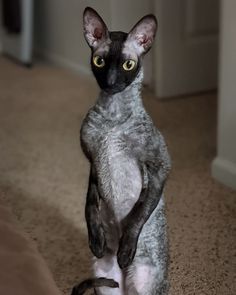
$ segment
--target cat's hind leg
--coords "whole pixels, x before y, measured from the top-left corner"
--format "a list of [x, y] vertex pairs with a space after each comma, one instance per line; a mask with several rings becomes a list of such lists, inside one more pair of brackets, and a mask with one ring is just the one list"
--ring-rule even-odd
[[93, 266], [94, 276], [97, 277], [104, 277], [109, 279], [113, 279], [115, 281], [119, 283], [119, 288], [117, 288], [113, 289], [108, 287], [104, 287], [96, 288], [96, 294], [99, 295], [125, 295], [124, 291], [123, 290], [123, 274], [117, 262], [117, 255], [107, 254], [105, 256], [100, 259], [94, 258], [94, 262]]
[[164, 211], [164, 200], [162, 198], [151, 216], [145, 224], [140, 235], [135, 256], [132, 264], [128, 267], [125, 280], [125, 284], [128, 295], [168, 295], [168, 282], [167, 278], [168, 260], [168, 246], [166, 226], [166, 221]]
[[144, 258], [145, 259], [134, 259], [132, 265], [128, 268], [126, 278], [125, 284], [126, 294], [139, 295], [167, 295], [168, 288], [168, 284], [165, 275], [165, 271], [160, 265], [156, 264], [154, 265]]

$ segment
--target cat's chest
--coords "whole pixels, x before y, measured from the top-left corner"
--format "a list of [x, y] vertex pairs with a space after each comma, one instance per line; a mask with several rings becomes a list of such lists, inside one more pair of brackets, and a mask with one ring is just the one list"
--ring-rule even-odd
[[82, 130], [82, 134], [81, 138], [83, 143], [86, 147], [89, 152], [92, 159], [95, 159], [102, 149], [105, 153], [108, 149], [113, 150], [114, 153], [119, 147], [125, 148], [124, 132], [123, 132], [122, 128], [119, 128], [119, 126], [111, 127], [105, 125], [107, 124], [88, 122], [86, 122]]
[[142, 176], [140, 170], [138, 158], [133, 154], [130, 145], [130, 140], [128, 135], [130, 134], [131, 124], [119, 124], [112, 126], [108, 126], [104, 123], [95, 125], [87, 121], [83, 136], [92, 159], [93, 164], [96, 170], [100, 193], [105, 202], [112, 208], [117, 219], [120, 220], [127, 215], [137, 200], [140, 194], [142, 186]]
[[142, 151], [146, 144], [147, 135], [145, 127], [137, 118], [131, 118], [127, 120], [121, 120], [117, 122], [110, 121], [105, 118], [98, 115], [91, 113], [84, 121], [81, 130], [81, 140], [82, 144], [85, 148], [89, 154], [90, 158], [95, 159], [99, 152], [105, 153], [109, 151], [110, 153], [114, 154], [118, 153], [122, 151], [131, 151], [134, 156], [137, 152]]

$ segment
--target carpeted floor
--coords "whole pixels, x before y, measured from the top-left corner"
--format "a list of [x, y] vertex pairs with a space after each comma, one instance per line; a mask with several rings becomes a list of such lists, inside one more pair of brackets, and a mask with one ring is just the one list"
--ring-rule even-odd
[[[84, 205], [88, 174], [88, 164], [81, 151], [79, 144], [79, 131], [81, 120], [95, 100], [97, 91], [94, 81], [79, 77], [71, 72], [42, 64], [38, 64], [32, 69], [25, 69], [4, 58], [0, 58], [0, 198], [9, 204], [22, 225], [35, 241], [48, 264], [58, 285], [65, 294], [69, 294], [72, 285], [89, 275], [90, 257], [87, 243], [86, 228], [84, 220]], [[199, 95], [159, 102], [149, 93], [145, 91], [144, 98], [145, 104], [157, 125], [166, 138], [173, 161], [173, 169], [166, 189], [167, 215], [169, 228], [170, 254], [171, 259], [170, 268], [171, 295], [184, 294], [231, 295], [236, 294], [236, 282], [235, 278], [236, 262], [236, 193], [213, 180], [210, 175], [210, 164], [216, 153], [216, 94]]]

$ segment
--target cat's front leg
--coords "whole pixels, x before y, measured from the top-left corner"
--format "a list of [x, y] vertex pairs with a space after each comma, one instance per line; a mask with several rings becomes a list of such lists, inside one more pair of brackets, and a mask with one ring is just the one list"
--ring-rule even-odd
[[87, 224], [89, 240], [89, 245], [92, 252], [97, 258], [100, 258], [104, 256], [107, 247], [106, 242], [106, 240], [104, 230], [102, 223], [100, 211], [99, 206], [100, 197], [98, 192], [97, 185], [96, 176], [93, 168], [91, 164], [90, 176], [89, 179], [89, 184], [86, 201], [85, 211], [85, 215]]
[[117, 255], [117, 260], [120, 267], [122, 269], [129, 266], [132, 262], [135, 256], [136, 251], [139, 233], [134, 233], [133, 228], [132, 231], [128, 232], [124, 232], [121, 238], [119, 243], [119, 247]]
[[123, 228], [123, 233], [119, 245], [118, 254], [117, 252], [118, 263], [121, 269], [129, 266], [132, 262], [134, 258], [136, 252], [138, 240], [139, 236], [144, 225], [149, 218], [153, 211], [157, 206], [162, 195], [164, 184], [167, 177], [168, 172], [165, 167], [157, 167], [153, 166], [147, 166], [148, 184], [146, 188], [143, 188], [139, 198], [125, 220]]
[[123, 228], [122, 234], [121, 238], [119, 242], [119, 246], [117, 256], [118, 263], [121, 269], [122, 269], [129, 266], [132, 262], [134, 258], [136, 252], [138, 239], [142, 228], [141, 224], [142, 222], [144, 226], [144, 221], [140, 222], [140, 221], [135, 224], [135, 222], [129, 223], [131, 222], [131, 218], [134, 218], [134, 212], [136, 216], [137, 215], [139, 210], [141, 216], [141, 205], [138, 206], [140, 203], [140, 199], [144, 200], [146, 197], [147, 192], [147, 188], [143, 188], [141, 193], [139, 199], [136, 203], [131, 211], [122, 222], [123, 224], [122, 228]]

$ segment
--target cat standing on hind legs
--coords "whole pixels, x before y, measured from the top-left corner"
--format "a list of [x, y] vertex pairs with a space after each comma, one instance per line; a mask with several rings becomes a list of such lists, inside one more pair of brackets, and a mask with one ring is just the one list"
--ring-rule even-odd
[[[91, 165], [85, 213], [87, 223], [90, 248], [95, 257], [93, 266], [94, 276], [103, 280], [104, 285], [95, 284], [96, 280], [90, 282], [90, 288], [93, 284], [98, 295], [162, 295], [167, 294], [167, 259], [168, 255], [163, 193], [163, 189], [170, 169], [170, 161], [165, 142], [161, 134], [156, 128], [143, 106], [141, 96], [141, 90], [143, 75], [142, 61], [145, 54], [151, 47], [155, 36], [157, 25], [155, 16], [151, 15], [144, 16], [128, 33], [120, 32], [109, 32], [102, 18], [91, 8], [86, 8], [83, 15], [84, 35], [87, 42], [91, 49], [91, 67], [94, 75], [101, 89], [97, 102], [89, 111], [81, 126], [81, 142], [82, 148]], [[113, 279], [119, 286], [108, 287], [104, 278]]]

